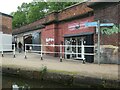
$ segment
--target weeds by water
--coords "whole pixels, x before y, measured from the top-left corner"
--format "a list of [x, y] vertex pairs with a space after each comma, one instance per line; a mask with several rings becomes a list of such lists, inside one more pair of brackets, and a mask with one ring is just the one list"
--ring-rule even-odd
[[43, 80], [43, 78], [47, 71], [47, 66], [42, 65], [42, 67], [40, 69], [40, 80]]

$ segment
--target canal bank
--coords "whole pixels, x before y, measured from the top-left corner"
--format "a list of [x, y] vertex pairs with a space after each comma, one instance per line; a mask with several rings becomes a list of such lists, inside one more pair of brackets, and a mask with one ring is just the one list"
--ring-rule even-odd
[[31, 79], [41, 80], [45, 81], [43, 80], [51, 81], [63, 84], [77, 86], [81, 86], [81, 84], [94, 87], [98, 86], [103, 87], [116, 87], [116, 89], [119, 85], [118, 86], [119, 80], [119, 72], [118, 74], [119, 69], [119, 65], [111, 64], [99, 64], [101, 65], [95, 64], [88, 64], [90, 63], [82, 64], [81, 62], [77, 61], [70, 61], [64, 60], [63, 62], [59, 62], [59, 58], [45, 57], [45, 55], [43, 60], [40, 60], [40, 56], [36, 54], [30, 53], [28, 54], [28, 58], [24, 60], [23, 53], [19, 54], [19, 53], [16, 54], [16, 58], [12, 58], [12, 55], [4, 55], [4, 57], [2, 59], [2, 70], [3, 74], [19, 76], [20, 77]]
[[61, 84], [73, 87], [91, 88], [95, 87], [93, 88], [120, 88], [118, 84], [119, 82], [117, 80], [113, 80], [101, 78], [102, 79], [98, 78], [94, 77], [94, 78], [90, 76], [89, 77], [87, 76], [77, 75], [77, 72], [73, 72], [57, 71], [48, 70], [44, 67], [42, 67], [39, 71], [37, 70], [26, 70], [19, 68], [6, 67], [6, 68], [4, 67], [2, 68], [3, 76], [6, 75], [9, 77], [9, 76], [13, 76], [19, 78], [24, 78], [34, 80], [39, 80], [40, 82], [43, 81], [55, 82]]

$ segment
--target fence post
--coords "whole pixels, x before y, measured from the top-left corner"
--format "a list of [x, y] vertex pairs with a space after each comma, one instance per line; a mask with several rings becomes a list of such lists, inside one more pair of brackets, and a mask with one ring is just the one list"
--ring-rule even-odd
[[26, 43], [25, 45], [25, 59], [27, 59], [27, 57], [26, 54], [27, 56], [26, 49]]
[[83, 64], [85, 64], [85, 60], [84, 53], [84, 48], [83, 39], [81, 44], [82, 48], [82, 54]]
[[14, 48], [13, 53], [13, 58], [15, 58], [15, 44], [13, 44]]
[[42, 53], [42, 43], [41, 46], [41, 60], [43, 60]]
[[60, 62], [62, 62], [62, 45], [60, 43]]

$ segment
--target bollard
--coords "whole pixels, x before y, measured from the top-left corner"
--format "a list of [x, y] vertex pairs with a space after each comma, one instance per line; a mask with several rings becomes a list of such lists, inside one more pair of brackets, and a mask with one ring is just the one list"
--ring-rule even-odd
[[4, 57], [3, 53], [2, 56], [3, 57]]
[[13, 44], [14, 46], [13, 54], [13, 58], [15, 58], [15, 44]]
[[85, 64], [85, 59], [83, 59], [83, 64]]
[[16, 58], [14, 54], [13, 58]]
[[27, 56], [25, 56], [25, 59], [27, 59]]
[[3, 53], [3, 49], [2, 52], [2, 57], [4, 57]]
[[43, 57], [41, 57], [41, 60], [43, 60]]
[[3, 52], [3, 44], [2, 47], [2, 57], [4, 57]]
[[60, 58], [60, 62], [62, 62], [62, 58]]
[[26, 49], [25, 51], [25, 57], [23, 58], [27, 59], [26, 53]]

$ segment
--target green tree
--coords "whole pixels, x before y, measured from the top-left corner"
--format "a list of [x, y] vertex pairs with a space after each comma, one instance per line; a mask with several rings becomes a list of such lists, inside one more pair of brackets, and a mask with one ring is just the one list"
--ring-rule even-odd
[[21, 27], [23, 25], [27, 24], [26, 20], [26, 16], [24, 12], [20, 11], [18, 11], [14, 13], [13, 21], [12, 22], [13, 28], [17, 27]]
[[58, 11], [63, 9], [66, 8], [66, 7], [74, 4], [78, 2], [45, 2], [45, 0], [41, 0], [41, 2], [38, 0], [33, 0], [33, 2], [29, 3], [22, 3], [22, 5], [20, 6], [18, 6], [18, 8], [16, 12], [12, 12], [11, 14], [13, 17], [13, 21], [12, 25], [13, 23], [13, 28], [18, 28], [22, 26], [33, 22], [43, 17], [47, 14], [53, 11]]
[[16, 28], [20, 27], [26, 24], [27, 24], [27, 16], [29, 9], [28, 8], [28, 4], [27, 3], [23, 3], [20, 8], [20, 6], [18, 6], [18, 10], [16, 12], [12, 12], [11, 14], [13, 17], [12, 26], [13, 24], [13, 29]]
[[30, 23], [39, 19], [45, 16], [46, 12], [45, 11], [47, 8], [47, 3], [45, 2], [33, 2], [29, 5], [29, 9], [27, 17], [28, 23]]

